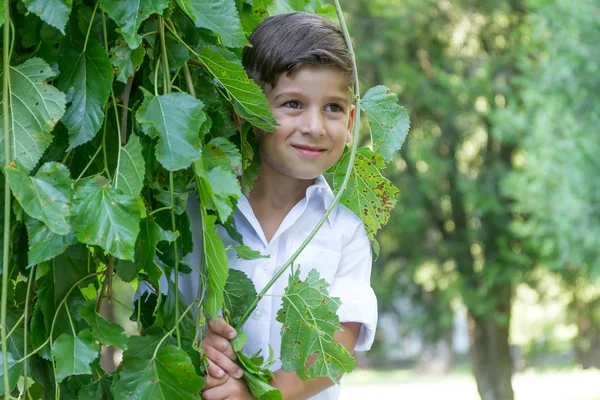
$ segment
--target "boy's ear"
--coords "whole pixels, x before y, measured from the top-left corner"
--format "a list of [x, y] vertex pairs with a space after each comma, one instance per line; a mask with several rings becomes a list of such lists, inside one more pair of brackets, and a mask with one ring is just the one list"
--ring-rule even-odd
[[352, 132], [354, 127], [355, 111], [356, 113], [355, 105], [351, 105], [349, 113], [348, 123], [347, 130], [346, 139], [346, 143], [351, 143], [352, 141], [352, 136], [353, 138]]

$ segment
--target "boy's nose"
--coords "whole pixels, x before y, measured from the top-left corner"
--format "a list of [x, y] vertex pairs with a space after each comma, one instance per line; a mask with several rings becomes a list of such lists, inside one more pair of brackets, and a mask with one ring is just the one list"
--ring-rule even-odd
[[303, 114], [303, 119], [301, 127], [301, 133], [306, 134], [310, 134], [314, 136], [320, 136], [325, 134], [325, 126], [324, 122], [323, 117], [320, 110], [312, 108], [308, 108]]

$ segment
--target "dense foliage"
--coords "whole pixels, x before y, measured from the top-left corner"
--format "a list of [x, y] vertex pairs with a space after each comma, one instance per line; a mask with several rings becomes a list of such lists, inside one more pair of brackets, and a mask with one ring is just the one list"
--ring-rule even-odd
[[[257, 294], [246, 275], [228, 271], [226, 251], [234, 251], [245, 260], [262, 256], [244, 245], [227, 249], [214, 229], [219, 223], [237, 238], [232, 216], [238, 198], [249, 191], [261, 163], [251, 126], [272, 132], [275, 123], [260, 87], [247, 77], [240, 61], [241, 49], [248, 44], [246, 37], [266, 15], [295, 10], [311, 10], [335, 18], [336, 10], [317, 1], [251, 0], [158, 0], [130, 1], [0, 0], [0, 24], [4, 24], [0, 141], [4, 211], [2, 217], [2, 348], [0, 389], [6, 397], [25, 393], [34, 398], [96, 398], [175, 399], [199, 398], [205, 367], [198, 341], [207, 317], [216, 317], [219, 311], [239, 329], [265, 292]], [[398, 192], [379, 172], [402, 145], [408, 129], [408, 115], [386, 87], [373, 87], [359, 104], [358, 83], [355, 88], [357, 106], [364, 110], [372, 128], [373, 148], [357, 148], [357, 128], [353, 144], [332, 171], [336, 198], [364, 220], [371, 238], [388, 220]], [[284, 297], [284, 311], [297, 313], [300, 323], [286, 328], [282, 343], [295, 342], [297, 352], [281, 352], [284, 368], [297, 371], [304, 380], [321, 375], [336, 379], [355, 365], [351, 356], [330, 337], [339, 326], [335, 312], [340, 303], [328, 297], [327, 285], [314, 271], [303, 283], [293, 274]], [[188, 305], [177, 290], [179, 277], [197, 267], [182, 260], [192, 249], [190, 221], [185, 209], [190, 196], [198, 197], [203, 233], [198, 297]], [[112, 301], [112, 282], [115, 274], [139, 291], [131, 317], [137, 324], [137, 335], [127, 337], [121, 327], [98, 314], [103, 301]], [[256, 397], [263, 399], [282, 398], [269, 384], [268, 355], [243, 356], [244, 334], [235, 343], [246, 382]], [[107, 375], [99, 366], [100, 347], [110, 345], [126, 350], [116, 373]], [[232, 118], [232, 109], [248, 123], [237, 128]], [[317, 362], [305, 371], [306, 359], [317, 352]], [[289, 267], [312, 236], [309, 237], [283, 268]], [[160, 293], [159, 280], [168, 281], [168, 294]]]

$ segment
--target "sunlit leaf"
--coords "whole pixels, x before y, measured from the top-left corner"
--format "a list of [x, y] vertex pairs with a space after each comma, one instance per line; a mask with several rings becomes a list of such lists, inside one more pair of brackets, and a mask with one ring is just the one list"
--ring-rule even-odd
[[51, 162], [43, 165], [38, 171], [36, 175], [32, 177], [24, 170], [13, 163], [9, 164], [5, 169], [7, 178], [16, 199], [28, 215], [43, 222], [54, 232], [60, 235], [66, 235], [70, 230], [68, 219], [70, 211], [69, 203], [72, 191], [72, 184], [67, 167], [61, 164]]
[[54, 232], [46, 225], [42, 222], [33, 218], [28, 218], [26, 224], [29, 243], [28, 262], [28, 266], [35, 265], [53, 258], [61, 254], [67, 249], [69, 245], [76, 243], [76, 239], [72, 231], [65, 235], [61, 235]]
[[409, 117], [405, 108], [399, 105], [397, 96], [386, 87], [381, 85], [369, 89], [361, 100], [360, 105], [367, 115], [372, 134], [374, 151], [382, 156], [385, 161], [390, 162], [401, 147], [408, 133], [410, 125]]
[[81, 317], [91, 326], [92, 330], [91, 335], [95, 338], [99, 340], [102, 345], [114, 345], [122, 349], [127, 349], [128, 337], [126, 336], [122, 327], [116, 324], [109, 322], [95, 311], [96, 304], [96, 300], [88, 300], [82, 308], [78, 312]]
[[161, 14], [169, 4], [169, 0], [100, 0], [100, 6], [117, 24], [121, 30], [124, 38], [132, 50], [136, 48], [140, 45], [142, 37], [137, 33], [142, 22], [148, 18], [151, 14]]
[[91, 140], [99, 130], [104, 119], [103, 108], [107, 101], [113, 81], [113, 75], [112, 66], [102, 45], [94, 40], [90, 40], [85, 50], [81, 48], [82, 44], [77, 44], [73, 41], [65, 41], [68, 45], [60, 59], [61, 74], [57, 82], [57, 87], [66, 93], [67, 100], [70, 104], [61, 120], [68, 130], [69, 134], [69, 150]]
[[217, 81], [227, 93], [234, 105], [234, 107], [239, 116], [247, 120], [252, 124], [268, 132], [274, 132], [276, 123], [269, 108], [268, 102], [262, 90], [253, 80], [249, 78], [241, 65], [231, 61], [227, 61], [222, 55], [214, 51], [210, 47], [206, 47], [199, 53], [200, 59]]
[[226, 222], [232, 212], [238, 198], [242, 195], [240, 185], [231, 167], [227, 167], [219, 166], [208, 171], [203, 170], [199, 164], [203, 163], [203, 160], [199, 160], [194, 164], [194, 168], [199, 180], [199, 190], [206, 207], [217, 211], [221, 222]]
[[222, 307], [224, 299], [223, 291], [226, 283], [229, 272], [227, 257], [224, 245], [221, 239], [217, 234], [215, 228], [216, 217], [212, 215], [206, 215], [203, 219], [203, 237], [205, 245], [205, 253], [204, 255], [208, 272], [208, 286], [209, 290], [206, 302], [206, 310], [213, 318], [217, 318], [218, 314]]
[[50, 25], [55, 27], [61, 31], [61, 33], [65, 34], [64, 28], [69, 18], [72, 6], [72, 0], [23, 0], [23, 2], [29, 11], [37, 15], [45, 22]]
[[233, 269], [230, 269], [224, 291], [224, 298], [225, 306], [229, 313], [230, 318], [233, 325], [237, 325], [249, 307], [256, 298], [257, 294], [253, 283], [244, 272]]
[[65, 378], [72, 375], [91, 374], [92, 372], [90, 364], [99, 356], [99, 344], [92, 336], [88, 329], [79, 332], [76, 337], [68, 334], [63, 334], [54, 341], [52, 347], [52, 354], [55, 359], [56, 368], [55, 373], [56, 380], [60, 382]]
[[235, 0], [177, 0], [177, 2], [188, 15], [194, 20], [196, 27], [209, 29], [219, 36], [226, 47], [243, 47], [248, 44], [243, 32], [239, 16], [236, 7]]
[[126, 145], [120, 148], [119, 162], [116, 173], [114, 186], [125, 194], [133, 196], [138, 196], [143, 186], [145, 171], [145, 161], [142, 153], [142, 149], [139, 138], [132, 133]]
[[[316, 270], [311, 270], [305, 281], [300, 280], [300, 268], [290, 275], [288, 286], [285, 291], [282, 307], [277, 314], [277, 321], [282, 323], [281, 359], [283, 368], [287, 371], [295, 371], [302, 380], [309, 380], [319, 376], [328, 377], [334, 381], [338, 381], [343, 374], [352, 370], [355, 363], [348, 351], [333, 338], [334, 333], [340, 329], [340, 324], [336, 312], [340, 305], [339, 299], [329, 297], [328, 290], [329, 284], [321, 278]], [[312, 354], [316, 355], [315, 362], [307, 368], [308, 359]]]
[[[29, 171], [36, 165], [52, 140], [50, 133], [58, 121], [63, 115], [65, 108], [65, 95], [46, 82], [56, 75], [51, 67], [43, 60], [39, 58], [32, 58], [18, 66], [9, 68], [10, 72], [10, 109], [9, 122], [11, 159], [24, 167]], [[6, 165], [4, 148], [5, 144], [4, 123], [3, 107], [0, 107], [0, 165]]]
[[145, 49], [141, 46], [133, 50], [123, 41], [118, 41], [116, 45], [111, 50], [111, 62], [117, 73], [117, 80], [121, 82], [126, 83], [128, 79], [142, 63], [145, 55]]
[[144, 93], [144, 100], [136, 115], [138, 122], [159, 132], [160, 138], [156, 146], [156, 157], [166, 170], [172, 171], [186, 168], [201, 157], [201, 128], [207, 118], [202, 109], [204, 105], [201, 101], [186, 93], [171, 93], [159, 96], [154, 96], [149, 92], [142, 89]]
[[[369, 149], [365, 147], [358, 149], [349, 181], [346, 190], [342, 196], [341, 203], [357, 215], [364, 223], [371, 241], [373, 242], [376, 232], [387, 223], [391, 212], [397, 201], [398, 191], [387, 179], [382, 176], [379, 170], [385, 167], [385, 163], [380, 155], [374, 153]], [[346, 150], [339, 163], [334, 166], [334, 188], [337, 192], [343, 181], [349, 160], [350, 153]]]
[[240, 176], [242, 168], [241, 154], [238, 148], [231, 142], [227, 139], [222, 137], [217, 137], [210, 140], [203, 148], [203, 159], [207, 169], [210, 170], [218, 166], [229, 167], [233, 168], [236, 176]]
[[148, 335], [144, 337], [135, 336], [131, 338], [128, 350], [123, 355], [123, 360], [114, 383], [113, 390], [115, 398], [122, 399], [126, 398], [167, 400], [182, 399], [200, 399], [200, 391], [204, 385], [203, 379], [197, 376], [189, 356], [182, 350], [174, 346], [166, 346], [160, 349], [154, 358], [154, 352], [162, 336], [154, 336]]
[[134, 254], [134, 245], [139, 232], [140, 209], [135, 197], [124, 194], [117, 189], [109, 187], [106, 182], [99, 178], [90, 178], [80, 181], [75, 185], [72, 208], [72, 227], [79, 241], [83, 243], [100, 246], [116, 257], [132, 261]]
[[244, 381], [254, 397], [259, 400], [281, 400], [282, 396], [281, 392], [269, 384], [267, 380], [263, 378], [259, 375], [251, 372], [245, 372], [243, 377]]

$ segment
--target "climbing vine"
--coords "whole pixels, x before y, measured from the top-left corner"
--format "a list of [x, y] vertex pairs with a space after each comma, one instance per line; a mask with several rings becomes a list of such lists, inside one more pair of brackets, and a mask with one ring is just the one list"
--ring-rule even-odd
[[[0, 0], [0, 25], [3, 29], [2, 100], [0, 134], [0, 187], [4, 204], [2, 212], [2, 266], [0, 392], [6, 398], [197, 399], [204, 384], [206, 361], [198, 344], [207, 319], [222, 314], [239, 330], [268, 288], [257, 294], [249, 278], [227, 267], [227, 251], [234, 251], [244, 260], [263, 256], [243, 245], [226, 249], [215, 228], [220, 224], [236, 237], [232, 215], [238, 199], [251, 188], [261, 162], [251, 127], [273, 132], [275, 123], [262, 90], [246, 74], [239, 59], [249, 33], [268, 15], [297, 10], [317, 12], [340, 21], [350, 47], [350, 38], [338, 2], [331, 6], [315, 0]], [[300, 312], [295, 302], [317, 295], [328, 301], [311, 306], [310, 317], [299, 315], [305, 326], [316, 327], [309, 343], [319, 343], [319, 351], [301, 337], [303, 326], [282, 334], [282, 342], [301, 342], [298, 353], [282, 352], [283, 368], [297, 371], [304, 380], [326, 375], [335, 380], [353, 368], [354, 361], [344, 348], [330, 339], [340, 325], [335, 314], [340, 302], [328, 296], [327, 284], [314, 270], [303, 282], [290, 267], [339, 201], [362, 218], [376, 249], [375, 234], [387, 221], [398, 191], [380, 173], [402, 144], [408, 130], [408, 116], [393, 94], [382, 85], [371, 89], [360, 99], [357, 79], [354, 89], [356, 106], [363, 111], [371, 127], [372, 147], [358, 148], [359, 117], [355, 120], [354, 141], [331, 171], [336, 199], [314, 230], [272, 281], [289, 278], [281, 312]], [[233, 343], [250, 390], [259, 399], [281, 399], [280, 393], [269, 385], [271, 361], [267, 355], [247, 357], [241, 353], [246, 339], [242, 332]], [[118, 280], [132, 290], [132, 305], [124, 304], [136, 325], [133, 333], [102, 316], [102, 304], [118, 301], [112, 285]], [[193, 249], [187, 205], [189, 196], [197, 197], [203, 231], [201, 256], [193, 266], [183, 260]], [[123, 359], [115, 372], [105, 373], [99, 363], [102, 345], [123, 349]], [[196, 268], [200, 277], [197, 297], [188, 303], [180, 293], [178, 280]], [[307, 358], [314, 353], [324, 368], [305, 369]], [[248, 123], [238, 127], [232, 120], [233, 110]], [[168, 292], [160, 292], [160, 280], [167, 281]]]

